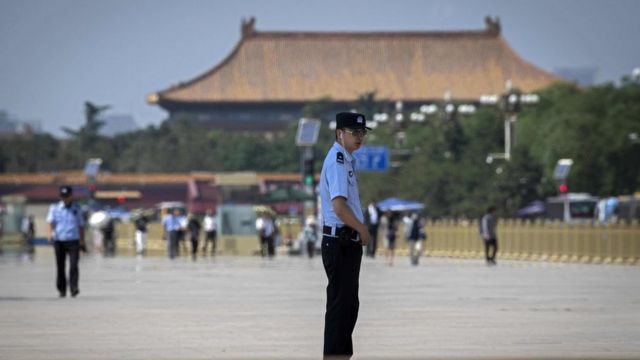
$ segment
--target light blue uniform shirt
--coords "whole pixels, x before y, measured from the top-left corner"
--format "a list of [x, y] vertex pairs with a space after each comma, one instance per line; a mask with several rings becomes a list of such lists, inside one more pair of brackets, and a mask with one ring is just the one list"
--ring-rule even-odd
[[53, 237], [55, 241], [63, 241], [80, 240], [80, 227], [84, 227], [84, 221], [80, 207], [73, 201], [67, 208], [62, 200], [57, 203], [55, 203], [50, 206], [46, 220], [48, 223], [53, 225]]
[[335, 142], [329, 151], [324, 161], [320, 178], [320, 195], [323, 223], [328, 226], [340, 226], [344, 225], [343, 221], [336, 215], [332, 205], [332, 200], [339, 196], [346, 198], [347, 204], [353, 213], [360, 222], [364, 222], [364, 218], [360, 202], [358, 184], [355, 171], [355, 166], [356, 160], [340, 144]]
[[164, 227], [167, 232], [173, 231], [177, 231], [181, 229], [181, 217], [179, 216], [174, 216], [173, 214], [169, 214], [164, 217], [163, 222], [162, 222]]

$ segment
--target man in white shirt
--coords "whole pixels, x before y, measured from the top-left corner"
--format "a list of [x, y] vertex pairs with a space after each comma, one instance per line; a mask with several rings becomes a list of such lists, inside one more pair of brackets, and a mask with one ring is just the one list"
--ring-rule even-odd
[[262, 257], [266, 257], [267, 255], [272, 259], [275, 255], [275, 225], [273, 220], [270, 215], [265, 213], [260, 216], [256, 221], [256, 228], [258, 235], [260, 239], [261, 249], [261, 253]]
[[203, 220], [203, 225], [205, 233], [205, 240], [203, 250], [203, 255], [206, 255], [208, 242], [211, 242], [212, 246], [211, 247], [211, 255], [215, 256], [217, 248], [217, 227], [216, 220], [211, 209], [208, 209], [205, 216]]

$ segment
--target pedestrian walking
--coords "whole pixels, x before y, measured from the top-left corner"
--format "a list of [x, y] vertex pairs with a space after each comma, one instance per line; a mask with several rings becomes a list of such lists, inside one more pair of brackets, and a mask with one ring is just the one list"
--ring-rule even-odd
[[491, 205], [481, 219], [480, 224], [480, 235], [483, 241], [484, 241], [486, 261], [488, 265], [496, 265], [496, 260], [495, 260], [498, 249], [496, 229], [497, 225], [496, 212], [496, 207]]
[[399, 214], [389, 211], [386, 214], [387, 219], [386, 240], [386, 258], [388, 266], [393, 266], [394, 262], [396, 243], [396, 237], [397, 225], [399, 218]]
[[26, 257], [33, 261], [35, 250], [34, 242], [35, 234], [35, 224], [33, 215], [28, 215], [23, 218], [21, 225], [21, 231], [23, 238], [25, 253]]
[[275, 222], [271, 214], [264, 212], [256, 221], [256, 229], [260, 242], [261, 256], [266, 257], [273, 258], [275, 255], [275, 246], [276, 226]]
[[140, 215], [135, 221], [135, 239], [136, 253], [143, 256], [146, 250], [147, 232], [147, 228], [148, 220], [144, 214], [140, 214]]
[[409, 255], [411, 264], [415, 266], [419, 265], [419, 259], [421, 255], [423, 248], [423, 244], [426, 239], [426, 233], [424, 229], [425, 224], [422, 218], [416, 213], [413, 213], [409, 218], [408, 227], [409, 231], [408, 232], [407, 241], [409, 249]]
[[196, 261], [198, 247], [201, 228], [200, 222], [194, 214], [189, 214], [188, 218], [189, 218], [187, 227], [190, 235], [191, 249], [191, 255], [193, 260]]
[[105, 225], [102, 229], [102, 234], [104, 245], [104, 251], [103, 253], [105, 257], [114, 257], [116, 253], [116, 241], [115, 224], [115, 220], [110, 217], [107, 221]]
[[315, 217], [313, 215], [309, 215], [306, 219], [305, 223], [305, 227], [303, 229], [303, 238], [306, 248], [307, 254], [309, 258], [313, 258], [315, 251], [317, 240], [318, 239], [317, 232], [318, 231]]
[[186, 242], [186, 236], [188, 229], [188, 217], [184, 213], [179, 213], [179, 222], [180, 226], [177, 233], [179, 247], [178, 245], [178, 256], [181, 250], [184, 255], [188, 253]]
[[104, 249], [104, 242], [103, 238], [102, 229], [101, 228], [96, 226], [94, 228], [92, 225], [91, 230], [91, 234], [93, 241], [94, 251], [98, 253], [103, 253]]
[[[80, 249], [85, 245], [84, 232], [85, 222], [80, 208], [73, 200], [73, 192], [71, 186], [63, 186], [59, 189], [60, 201], [51, 205], [48, 212], [46, 220], [49, 225], [48, 240], [54, 247], [57, 268], [56, 285], [60, 297], [66, 297], [67, 285], [69, 283], [69, 289], [72, 297], [76, 297], [79, 293], [79, 272], [78, 265]], [[69, 258], [69, 281], [67, 281], [66, 270], [66, 261], [67, 255]]]
[[181, 221], [179, 209], [174, 208], [171, 212], [164, 217], [162, 222], [163, 226], [163, 237], [167, 243], [167, 254], [170, 259], [174, 259], [178, 254], [178, 232], [181, 227]]
[[336, 118], [335, 142], [328, 152], [324, 161], [320, 177], [320, 192], [323, 223], [322, 256], [324, 268], [328, 279], [323, 351], [325, 358], [350, 358], [353, 353], [352, 335], [357, 319], [359, 308], [358, 292], [360, 267], [362, 258], [363, 246], [369, 245], [370, 233], [364, 222], [364, 217], [361, 206], [353, 152], [362, 146], [368, 130], [364, 115], [355, 113], [337, 113]]
[[215, 217], [213, 216], [213, 212], [210, 208], [206, 213], [206, 214], [203, 220], [203, 225], [205, 233], [205, 240], [203, 248], [203, 255], [206, 255], [208, 243], [211, 243], [211, 255], [215, 256], [217, 249], [217, 226]]
[[365, 213], [365, 222], [368, 228], [371, 238], [371, 239], [366, 249], [367, 249], [366, 254], [368, 257], [375, 258], [375, 254], [377, 249], [377, 241], [379, 224], [380, 212], [374, 202], [370, 202]]

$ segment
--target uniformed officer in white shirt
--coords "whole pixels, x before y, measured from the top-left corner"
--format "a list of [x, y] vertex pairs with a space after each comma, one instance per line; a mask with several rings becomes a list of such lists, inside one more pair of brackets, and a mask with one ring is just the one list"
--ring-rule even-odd
[[72, 297], [78, 296], [79, 292], [78, 282], [79, 278], [78, 262], [80, 249], [85, 246], [84, 233], [84, 219], [80, 207], [72, 200], [72, 188], [69, 186], [62, 186], [59, 193], [62, 200], [50, 206], [46, 220], [49, 225], [49, 230], [48, 241], [54, 245], [57, 268], [57, 279], [56, 283], [60, 297], [66, 297], [67, 280], [65, 272], [65, 262], [68, 253], [70, 263], [69, 270], [69, 287]]
[[178, 254], [179, 250], [178, 237], [179, 237], [178, 232], [181, 228], [181, 218], [179, 209], [175, 208], [171, 210], [171, 212], [164, 217], [162, 221], [164, 232], [164, 238], [167, 242], [167, 253], [170, 259], [174, 259]]
[[370, 234], [365, 224], [361, 207], [353, 152], [362, 146], [368, 129], [365, 118], [362, 114], [345, 112], [336, 114], [335, 142], [329, 151], [323, 163], [320, 180], [320, 192], [323, 224], [322, 257], [323, 263], [328, 280], [324, 336], [324, 357], [349, 357], [353, 354], [352, 335], [357, 318], [359, 306], [358, 291], [360, 265], [363, 251], [361, 246], [369, 244]]

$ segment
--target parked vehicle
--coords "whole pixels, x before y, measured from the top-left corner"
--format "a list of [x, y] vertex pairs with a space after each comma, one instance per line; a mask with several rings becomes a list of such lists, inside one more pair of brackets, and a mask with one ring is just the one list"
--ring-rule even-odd
[[565, 222], [571, 222], [590, 221], [594, 220], [596, 208], [598, 202], [598, 198], [586, 193], [570, 193], [555, 197], [547, 198], [546, 207], [546, 218], [561, 220]]

